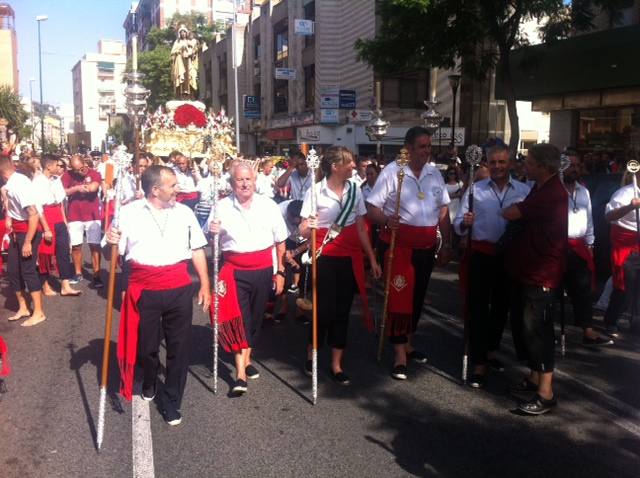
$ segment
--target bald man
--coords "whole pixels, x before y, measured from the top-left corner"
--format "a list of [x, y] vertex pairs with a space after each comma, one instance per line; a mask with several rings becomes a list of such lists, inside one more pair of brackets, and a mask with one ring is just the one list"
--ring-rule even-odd
[[73, 155], [70, 161], [70, 170], [64, 173], [61, 179], [67, 198], [67, 216], [75, 276], [69, 283], [76, 284], [82, 280], [82, 245], [85, 237], [91, 251], [93, 271], [93, 278], [89, 287], [100, 288], [104, 285], [100, 277], [100, 243], [102, 238], [101, 229], [101, 220], [100, 203], [98, 192], [102, 179], [98, 172], [88, 167], [80, 155]]

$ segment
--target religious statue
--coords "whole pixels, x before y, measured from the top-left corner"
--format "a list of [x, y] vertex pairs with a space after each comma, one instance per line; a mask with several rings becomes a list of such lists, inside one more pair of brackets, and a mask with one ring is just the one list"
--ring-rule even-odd
[[198, 88], [198, 57], [201, 48], [200, 43], [188, 29], [182, 24], [178, 30], [178, 35], [172, 47], [171, 53], [172, 65], [171, 75], [174, 91], [178, 99], [195, 99]]

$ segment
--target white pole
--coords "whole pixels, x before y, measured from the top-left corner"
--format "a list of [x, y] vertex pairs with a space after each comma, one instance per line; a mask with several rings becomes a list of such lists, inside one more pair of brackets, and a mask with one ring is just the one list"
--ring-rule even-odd
[[234, 11], [231, 33], [232, 35], [232, 62], [234, 76], [235, 116], [235, 139], [237, 154], [240, 154], [240, 129], [239, 106], [238, 77], [236, 53], [236, 12]]

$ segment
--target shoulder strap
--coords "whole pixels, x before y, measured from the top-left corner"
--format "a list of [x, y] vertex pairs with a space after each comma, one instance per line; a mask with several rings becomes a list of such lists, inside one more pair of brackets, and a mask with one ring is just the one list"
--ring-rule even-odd
[[356, 194], [356, 186], [352, 181], [348, 181], [348, 185], [349, 189], [347, 193], [347, 198], [338, 216], [334, 223], [341, 227], [344, 227], [350, 214], [352, 211], [355, 204]]

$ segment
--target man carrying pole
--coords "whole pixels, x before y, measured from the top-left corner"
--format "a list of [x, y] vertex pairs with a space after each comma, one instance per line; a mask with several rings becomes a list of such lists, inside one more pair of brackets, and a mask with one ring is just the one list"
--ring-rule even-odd
[[187, 374], [190, 332], [193, 310], [193, 284], [187, 268], [190, 259], [199, 278], [198, 304], [206, 311], [210, 303], [210, 287], [204, 249], [207, 242], [192, 211], [187, 207], [176, 202], [177, 180], [173, 169], [163, 166], [149, 166], [142, 175], [141, 182], [145, 197], [122, 208], [119, 223], [106, 233], [107, 242], [121, 251], [130, 269], [130, 273], [126, 297], [122, 307], [117, 352], [121, 375], [121, 393], [129, 401], [132, 397], [135, 366], [138, 358], [143, 369], [142, 398], [148, 401], [155, 399], [157, 389], [156, 385], [159, 362], [159, 348], [161, 337], [165, 339], [167, 351], [166, 376], [164, 387], [160, 395], [160, 409], [168, 425], [180, 425], [182, 417], [180, 410]]
[[[392, 377], [399, 380], [407, 379], [407, 358], [419, 363], [427, 362], [426, 355], [412, 347], [411, 340], [417, 329], [429, 280], [435, 261], [437, 234], [438, 227], [443, 237], [443, 246], [438, 258], [443, 263], [449, 262], [451, 254], [451, 239], [448, 209], [449, 198], [442, 176], [436, 168], [428, 164], [431, 153], [431, 134], [423, 127], [412, 127], [406, 133], [404, 146], [409, 156], [403, 188], [398, 195], [398, 171], [400, 167], [395, 161], [384, 168], [367, 200], [368, 215], [371, 220], [383, 227], [380, 234], [381, 254], [390, 248], [391, 230], [398, 230], [391, 273], [390, 287], [385, 293], [389, 293], [389, 326], [385, 327], [395, 348], [395, 357]], [[395, 214], [397, 202], [399, 214]]]

